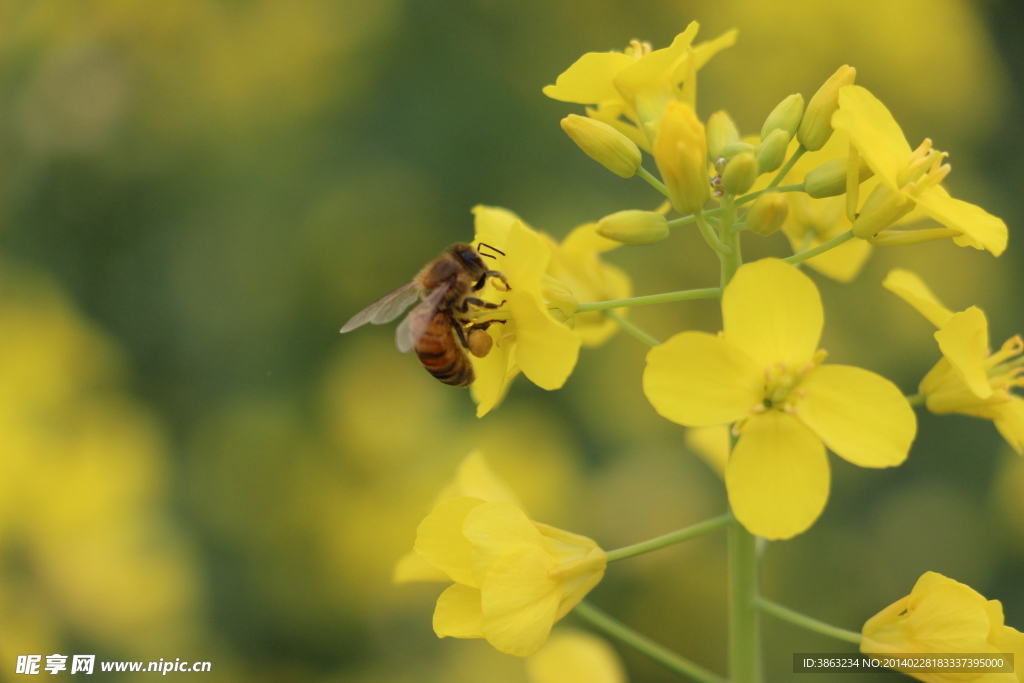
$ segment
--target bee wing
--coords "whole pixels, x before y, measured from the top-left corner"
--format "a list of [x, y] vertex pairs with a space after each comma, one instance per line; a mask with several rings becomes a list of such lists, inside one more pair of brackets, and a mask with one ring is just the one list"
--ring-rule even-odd
[[391, 321], [398, 317], [402, 312], [415, 302], [418, 297], [418, 292], [414, 282], [410, 282], [379, 299], [355, 315], [341, 328], [340, 332], [345, 333], [353, 330], [367, 323], [376, 324], [383, 324]]
[[396, 329], [396, 345], [401, 353], [405, 353], [412, 349], [425, 333], [436, 314], [442, 300], [452, 285], [453, 279], [433, 289], [421, 303], [415, 307]]

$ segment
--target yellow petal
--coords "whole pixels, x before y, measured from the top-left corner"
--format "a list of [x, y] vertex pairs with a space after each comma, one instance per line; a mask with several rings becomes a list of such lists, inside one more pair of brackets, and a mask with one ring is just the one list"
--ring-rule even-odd
[[481, 588], [484, 636], [495, 648], [504, 653], [524, 657], [534, 653], [544, 644], [554, 623], [561, 595], [558, 584], [549, 574], [557, 563], [551, 555], [536, 547], [521, 547], [506, 553], [496, 560]]
[[580, 104], [596, 104], [609, 100], [616, 100], [621, 98], [612, 81], [616, 74], [634, 62], [633, 58], [626, 54], [613, 52], [593, 52], [585, 54], [566, 70], [556, 78], [556, 83], [543, 88], [542, 93], [556, 100]]
[[949, 360], [953, 368], [972, 392], [980, 398], [989, 398], [992, 394], [992, 389], [989, 383], [985, 361], [989, 350], [988, 325], [987, 319], [982, 310], [972, 306], [966, 310], [955, 314], [934, 335], [945, 358]]
[[434, 509], [419, 525], [414, 549], [418, 554], [435, 567], [445, 572], [453, 581], [470, 586], [478, 586], [473, 577], [472, 553], [473, 549], [470, 542], [463, 533], [462, 528], [468, 514], [476, 507], [484, 504], [484, 500], [468, 497], [461, 497], [440, 503]]
[[512, 491], [489, 466], [481, 452], [477, 450], [471, 453], [459, 464], [454, 482], [442, 491], [437, 502], [449, 499], [466, 496], [477, 498], [489, 502], [503, 502], [522, 507], [517, 496]]
[[453, 584], [444, 591], [438, 599], [433, 616], [433, 627], [437, 637], [476, 638], [483, 638], [482, 624], [481, 593], [479, 589], [457, 584]]
[[1008, 238], [1008, 231], [1005, 222], [973, 204], [953, 198], [940, 186], [935, 186], [926, 190], [916, 197], [917, 204], [923, 213], [944, 226], [960, 232], [962, 235], [953, 239], [958, 245], [987, 250], [996, 256], [1000, 256], [1006, 249]]
[[676, 423], [693, 427], [711, 426], [731, 422], [744, 416], [763, 401], [765, 380], [762, 369], [746, 354], [722, 338], [699, 332], [682, 332], [648, 352], [643, 378], [644, 393], [659, 414]]
[[[1018, 455], [1024, 455], [1024, 400], [1015, 396], [1010, 402], [997, 406], [993, 410], [997, 416], [994, 423], [998, 431]], [[1020, 669], [1024, 672], [1024, 666]]]
[[508, 304], [516, 320], [516, 362], [520, 370], [535, 384], [547, 390], [558, 389], [564, 384], [574, 368], [577, 361], [581, 343], [579, 337], [569, 328], [555, 320], [549, 313], [541, 298], [532, 292], [508, 292]]
[[615, 650], [605, 640], [585, 632], [561, 628], [552, 634], [546, 645], [526, 661], [530, 683], [626, 683], [626, 676], [621, 662]]
[[513, 224], [521, 221], [518, 215], [504, 208], [481, 205], [473, 206], [471, 211], [474, 215], [475, 240], [477, 243], [482, 242], [503, 250], [508, 238], [508, 232]]
[[795, 268], [777, 259], [765, 259], [741, 266], [723, 293], [722, 305], [725, 339], [748, 354], [763, 371], [781, 362], [791, 369], [797, 369], [808, 363], [816, 350], [823, 324], [823, 312], [819, 293], [810, 278]]
[[872, 171], [892, 190], [900, 190], [897, 179], [912, 153], [903, 132], [887, 108], [867, 90], [861, 86], [851, 85], [839, 89], [839, 109], [832, 115], [832, 127], [838, 131], [844, 131]]
[[543, 547], [545, 543], [540, 533], [522, 510], [515, 506], [507, 503], [487, 503], [476, 508], [467, 515], [462, 528], [463, 533], [473, 546], [472, 557], [474, 578], [481, 584], [497, 557], [513, 548], [524, 547]]
[[814, 368], [802, 380], [798, 388], [807, 395], [797, 403], [798, 417], [817, 434], [828, 448], [851, 463], [864, 467], [888, 467], [898, 465], [905, 460], [916, 432], [916, 417], [914, 411], [898, 387], [887, 379], [861, 368], [841, 365], [825, 365]]
[[736, 517], [751, 533], [773, 540], [787, 539], [808, 529], [822, 512], [829, 494], [830, 474], [824, 447], [818, 437], [794, 416], [777, 410], [770, 410], [762, 414], [753, 416], [744, 423], [742, 434], [729, 460], [726, 471], [726, 483], [730, 504]]
[[421, 556], [414, 551], [410, 551], [397, 562], [393, 571], [393, 582], [400, 583], [422, 581], [447, 581], [451, 578], [447, 574], [428, 562]]
[[470, 394], [477, 406], [476, 417], [482, 417], [499, 404], [507, 392], [510, 383], [509, 370], [511, 363], [511, 352], [513, 345], [509, 340], [499, 341], [507, 331], [502, 324], [491, 325], [487, 332], [494, 342], [490, 351], [484, 358], [478, 358], [470, 354], [469, 357], [474, 369], [475, 378], [470, 387]]
[[644, 90], [666, 88], [677, 83], [677, 69], [687, 57], [689, 48], [699, 29], [699, 24], [694, 20], [688, 26], [685, 31], [677, 35], [669, 47], [654, 51], [638, 60], [634, 61], [616, 75], [614, 82], [617, 89], [628, 100], [636, 94]]
[[[865, 240], [855, 239], [844, 243], [817, 256], [808, 259], [805, 263], [816, 271], [839, 282], [847, 283], [852, 281], [861, 271], [872, 250], [872, 245]], [[812, 248], [823, 242], [822, 240], [814, 240], [809, 248]]]
[[561, 243], [561, 248], [565, 253], [574, 257], [603, 253], [621, 247], [622, 243], [612, 240], [601, 235], [597, 232], [598, 223], [594, 222], [578, 226], [571, 231]]
[[1013, 653], [1015, 656], [1014, 666], [1018, 683], [1024, 683], [1024, 667], [1019, 663], [1024, 661], [1024, 634], [1011, 627], [1004, 625], [995, 642], [996, 646], [1001, 653]]
[[910, 271], [902, 269], [894, 269], [889, 272], [882, 285], [911, 305], [937, 327], [941, 328], [953, 316], [953, 312], [944, 306], [937, 298], [919, 276]]
[[738, 33], [737, 29], [732, 29], [709, 41], [705, 41], [694, 46], [693, 51], [697, 69], [701, 68], [714, 56], [722, 50], [735, 45]]

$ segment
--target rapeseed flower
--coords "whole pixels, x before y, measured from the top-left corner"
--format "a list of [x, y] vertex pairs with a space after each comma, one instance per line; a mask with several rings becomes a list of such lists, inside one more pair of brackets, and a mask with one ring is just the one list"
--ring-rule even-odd
[[[926, 572], [917, 581], [910, 594], [887, 607], [867, 621], [862, 630], [861, 651], [866, 654], [882, 655], [940, 653], [1014, 653], [1017, 673], [988, 673], [969, 676], [970, 680], [986, 683], [1024, 683], [1024, 667], [1020, 666], [1024, 652], [1024, 634], [1004, 624], [1003, 605], [997, 600], [988, 600], [966, 585], [934, 572]], [[912, 676], [927, 683], [943, 683], [964, 680], [964, 674], [907, 672]]]
[[927, 238], [951, 237], [956, 244], [987, 250], [998, 256], [1006, 249], [1007, 229], [1004, 222], [975, 205], [952, 198], [940, 184], [952, 169], [948, 164], [943, 163], [947, 155], [932, 148], [931, 140], [927, 139], [913, 151], [898, 124], [884, 105], [867, 90], [860, 86], [850, 85], [839, 90], [839, 110], [832, 116], [832, 124], [836, 131], [843, 131], [880, 182], [865, 201], [853, 223], [855, 236], [865, 239], [873, 238], [915, 209], [921, 216], [931, 218], [946, 227], [945, 231], [931, 231], [924, 235], [915, 235], [913, 231], [891, 231], [883, 236], [883, 244], [909, 244]]
[[935, 337], [944, 356], [920, 382], [919, 391], [925, 395], [927, 408], [936, 414], [959, 413], [993, 421], [998, 431], [1018, 454], [1024, 455], [1024, 400], [1010, 392], [1012, 388], [1024, 386], [1024, 341], [1019, 334], [1009, 339], [994, 354], [990, 349], [987, 317], [981, 309], [974, 307], [955, 313], [944, 306], [918, 276], [910, 271], [895, 269], [889, 273], [882, 285], [906, 301], [938, 328]]
[[554, 633], [543, 648], [525, 661], [530, 683], [625, 683], [627, 679], [621, 660], [614, 649], [604, 640], [592, 634], [572, 629], [560, 629]]
[[828, 498], [830, 477], [825, 446], [849, 462], [864, 467], [891, 467], [904, 462], [916, 431], [916, 416], [900, 390], [891, 382], [871, 372], [851, 366], [822, 364], [827, 353], [817, 349], [823, 323], [823, 310], [817, 289], [806, 275], [779, 260], [767, 259], [742, 266], [722, 294], [723, 332], [719, 336], [693, 331], [680, 333], [649, 352], [643, 380], [644, 393], [661, 416], [685, 426], [702, 427], [731, 423], [738, 440], [724, 472], [729, 499], [735, 516], [751, 533], [772, 539], [786, 539], [806, 530], [818, 518]]
[[[521, 656], [533, 654], [543, 646], [554, 623], [570, 611], [602, 579], [607, 560], [604, 551], [591, 539], [530, 520], [504, 484], [494, 476], [478, 454], [471, 454], [460, 468], [456, 482], [443, 491], [441, 500], [419, 526], [414, 551], [419, 558], [453, 582], [438, 599], [433, 618], [434, 631], [439, 637], [484, 638], [500, 652]], [[417, 574], [412, 561], [403, 558], [396, 570], [398, 580], [434, 579], [434, 575]], [[399, 570], [410, 572], [399, 576]]]
[[588, 115], [611, 126], [625, 135], [642, 149], [651, 151], [658, 123], [667, 104], [673, 101], [685, 102], [694, 107], [696, 92], [696, 72], [719, 51], [736, 43], [736, 30], [731, 30], [713, 40], [692, 45], [700, 25], [692, 21], [685, 31], [677, 35], [669, 47], [654, 51], [649, 44], [633, 41], [624, 52], [588, 52], [556, 78], [556, 83], [543, 88], [543, 94], [560, 101], [597, 106], [586, 110]]

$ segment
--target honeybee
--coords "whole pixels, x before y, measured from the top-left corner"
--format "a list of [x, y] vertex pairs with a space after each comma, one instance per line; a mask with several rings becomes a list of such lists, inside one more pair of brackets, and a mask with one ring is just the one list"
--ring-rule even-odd
[[[508, 322], [497, 318], [475, 323], [469, 314], [476, 311], [497, 309], [506, 302], [495, 304], [471, 295], [482, 289], [490, 278], [500, 281], [507, 292], [511, 289], [504, 274], [487, 268], [483, 257], [495, 259], [493, 255], [481, 252], [471, 244], [455, 243], [424, 267], [411, 282], [386, 295], [352, 317], [341, 329], [341, 333], [349, 332], [367, 323], [382, 324], [392, 321], [420, 297], [422, 301], [405, 317], [396, 330], [396, 343], [401, 354], [415, 348], [420, 361], [431, 375], [446, 384], [457, 387], [469, 386], [474, 380], [473, 366], [465, 350], [477, 357], [487, 356], [493, 342], [487, 330], [491, 324]], [[502, 251], [482, 243], [478, 245], [503, 255]]]

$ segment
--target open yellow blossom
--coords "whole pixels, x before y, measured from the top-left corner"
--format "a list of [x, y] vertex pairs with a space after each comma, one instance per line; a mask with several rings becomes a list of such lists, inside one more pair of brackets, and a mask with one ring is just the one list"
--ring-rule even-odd
[[1024, 655], [1024, 634], [1004, 624], [1003, 605], [997, 600], [988, 600], [966, 585], [934, 572], [926, 572], [917, 581], [910, 594], [887, 607], [867, 621], [862, 630], [861, 652], [878, 655], [930, 653], [1014, 653], [1016, 673], [985, 673], [965, 677], [964, 674], [907, 672], [912, 676], [927, 683], [946, 683], [968, 679], [982, 683], [1024, 683], [1024, 668], [1020, 664]]
[[907, 270], [894, 269], [882, 284], [909, 303], [939, 329], [934, 335], [944, 355], [920, 383], [919, 391], [926, 396], [927, 408], [936, 414], [959, 413], [992, 420], [999, 432], [1018, 454], [1024, 455], [1024, 400], [1010, 392], [1012, 388], [1024, 386], [1024, 341], [1019, 334], [1009, 339], [993, 354], [990, 349], [987, 317], [981, 309], [974, 307], [955, 313], [944, 306], [917, 275]]
[[[839, 93], [839, 110], [832, 116], [832, 124], [836, 131], [844, 131], [880, 182], [866, 199], [853, 225], [855, 235], [865, 239], [872, 238], [915, 209], [923, 217], [931, 218], [947, 228], [928, 238], [949, 236], [957, 245], [985, 249], [998, 256], [1006, 249], [1007, 229], [1003, 221], [972, 204], [952, 198], [940, 184], [952, 168], [943, 162], [947, 155], [932, 148], [932, 142], [927, 139], [916, 149], [911, 149], [901, 129], [887, 108], [865, 88], [853, 85], [843, 87]], [[888, 231], [888, 243], [912, 243], [916, 236], [901, 231]]]
[[552, 314], [545, 299], [546, 273], [552, 254], [547, 242], [507, 210], [476, 206], [476, 243], [483, 242], [505, 253], [495, 255], [494, 268], [504, 273], [510, 286], [509, 291], [502, 291], [491, 282], [481, 292], [482, 298], [497, 303], [504, 301], [498, 311], [479, 320], [497, 319], [506, 322], [493, 324], [487, 329], [494, 343], [489, 353], [483, 358], [471, 357], [476, 377], [471, 387], [471, 395], [478, 404], [477, 416], [482, 417], [500, 402], [507, 390], [508, 382], [520, 371], [535, 384], [547, 390], [559, 389], [571, 373], [577, 361], [580, 344], [580, 337]]
[[713, 40], [693, 45], [699, 26], [697, 22], [691, 22], [685, 31], [677, 35], [669, 47], [652, 51], [650, 44], [635, 41], [623, 52], [586, 53], [556, 79], [556, 83], [543, 88], [544, 94], [556, 100], [587, 105], [596, 105], [596, 109], [588, 108], [587, 115], [615, 127], [643, 149], [650, 151], [663, 110], [670, 101], [682, 101], [694, 106], [696, 87], [696, 72], [719, 51], [736, 43], [736, 30], [729, 31]]
[[806, 530], [819, 516], [828, 498], [830, 478], [825, 446], [847, 461], [863, 467], [891, 467], [904, 462], [916, 431], [916, 416], [900, 390], [889, 381], [869, 371], [850, 366], [821, 364], [827, 354], [817, 348], [823, 324], [823, 311], [818, 291], [808, 276], [780, 260], [766, 259], [741, 266], [722, 295], [723, 331], [719, 336], [688, 330], [649, 351], [643, 382], [645, 394], [661, 416], [688, 427], [704, 427], [732, 423], [739, 439], [727, 463], [725, 477], [730, 503], [737, 519], [753, 534], [772, 539], [786, 539]]
[[[607, 561], [605, 552], [588, 538], [529, 520], [507, 487], [490, 470], [479, 454], [472, 454], [461, 464], [456, 481], [442, 492], [440, 501], [418, 528], [414, 551], [419, 560], [402, 559], [396, 569], [396, 580], [435, 580], [438, 573], [454, 582], [438, 599], [433, 619], [434, 629], [439, 637], [484, 638], [501, 652], [521, 656], [533, 654], [544, 644], [554, 623], [571, 610], [602, 578]], [[423, 564], [431, 566], [433, 573], [422, 571]]]
[[525, 661], [530, 683], [626, 683], [627, 679], [623, 666], [616, 651], [604, 640], [590, 633], [573, 629], [558, 629], [543, 648]]

